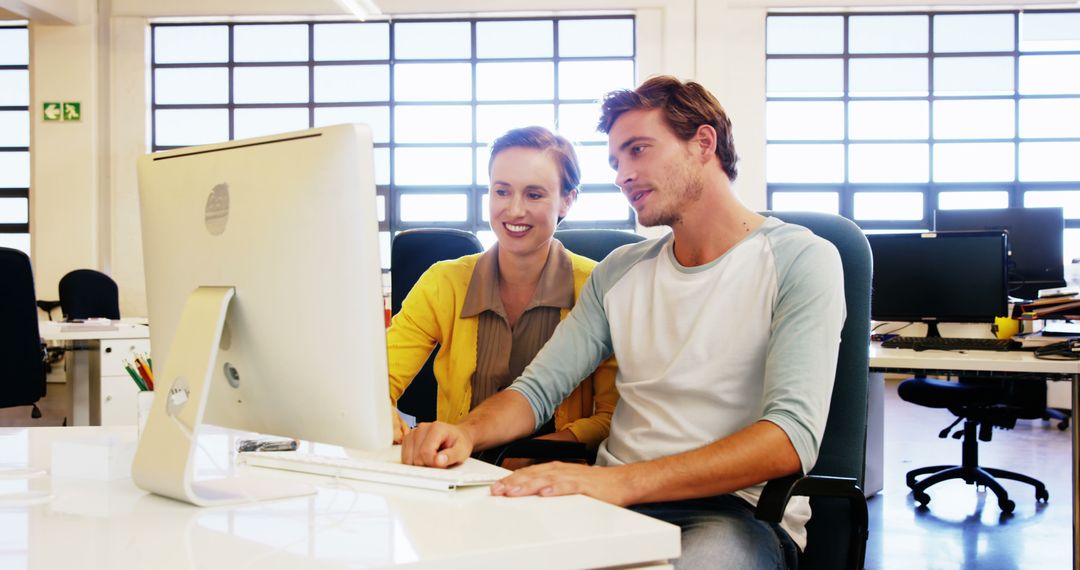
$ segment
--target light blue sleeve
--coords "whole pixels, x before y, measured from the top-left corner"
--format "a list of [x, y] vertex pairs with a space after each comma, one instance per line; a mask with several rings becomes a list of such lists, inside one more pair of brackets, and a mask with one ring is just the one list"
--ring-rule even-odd
[[773, 250], [777, 265], [778, 291], [774, 306], [765, 370], [763, 419], [778, 425], [788, 436], [799, 456], [805, 474], [815, 465], [828, 414], [836, 370], [840, 337], [846, 311], [841, 260], [835, 246], [800, 227], [785, 225], [773, 232]]
[[585, 283], [574, 307], [566, 318], [557, 327], [548, 341], [509, 389], [521, 393], [533, 408], [537, 428], [541, 427], [553, 414], [556, 407], [614, 351], [603, 296], [640, 260], [657, 255], [667, 238], [662, 238], [624, 246], [613, 252], [598, 265]]
[[550, 338], [514, 383], [508, 388], [524, 395], [533, 409], [537, 428], [543, 425], [552, 415], [557, 405], [565, 399], [577, 386], [586, 377], [600, 365], [612, 352], [610, 332], [600, 293], [597, 289], [595, 271], [586, 282], [574, 307], [563, 321], [558, 325]]

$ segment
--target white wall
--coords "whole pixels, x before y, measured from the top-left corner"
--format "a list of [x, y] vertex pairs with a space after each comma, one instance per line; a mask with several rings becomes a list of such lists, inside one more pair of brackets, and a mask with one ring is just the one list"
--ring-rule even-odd
[[[31, 215], [32, 247], [39, 298], [56, 298], [56, 281], [71, 268], [94, 267], [110, 273], [121, 287], [121, 312], [128, 317], [146, 314], [137, 189], [133, 160], [147, 149], [147, 97], [146, 24], [151, 17], [290, 15], [335, 15], [341, 12], [335, 0], [266, 0], [259, 2], [225, 0], [0, 0], [0, 7], [31, 19], [31, 122], [32, 168]], [[811, 0], [457, 0], [376, 0], [386, 14], [453, 14], [468, 16], [480, 12], [551, 14], [557, 11], [633, 11], [637, 14], [639, 78], [665, 73], [696, 80], [715, 93], [733, 119], [740, 162], [736, 189], [750, 208], [765, 208], [764, 150], [764, 17], [768, 7], [808, 6]], [[80, 124], [42, 123], [40, 113], [42, 101], [82, 100], [85, 118]], [[885, 0], [814, 2], [813, 6], [881, 6]], [[75, 24], [55, 24], [58, 18], [46, 16], [49, 12], [78, 15]], [[917, 4], [917, 0], [890, 0], [887, 5]], [[971, 5], [965, 0], [947, 0], [951, 6]]]
[[[102, 116], [99, 109], [97, 19], [94, 13], [95, 0], [76, 0], [89, 16], [76, 24], [30, 22], [31, 184], [30, 203], [31, 253], [33, 257], [38, 299], [58, 299], [56, 282], [71, 269], [102, 267], [100, 230], [103, 220], [100, 205], [99, 165], [102, 156], [107, 154], [98, 140], [98, 128]], [[82, 120], [78, 122], [44, 122], [41, 115], [42, 103], [47, 101], [76, 101], [81, 103]]]

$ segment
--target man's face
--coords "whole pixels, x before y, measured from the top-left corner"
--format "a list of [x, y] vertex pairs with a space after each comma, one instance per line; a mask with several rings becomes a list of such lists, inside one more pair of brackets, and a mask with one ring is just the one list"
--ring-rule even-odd
[[682, 213], [698, 199], [703, 189], [703, 164], [696, 160], [691, 151], [691, 143], [680, 139], [667, 125], [660, 109], [627, 111], [618, 117], [609, 133], [609, 160], [616, 173], [616, 182], [638, 215], [638, 221], [645, 226], [667, 225], [673, 226], [682, 220]]

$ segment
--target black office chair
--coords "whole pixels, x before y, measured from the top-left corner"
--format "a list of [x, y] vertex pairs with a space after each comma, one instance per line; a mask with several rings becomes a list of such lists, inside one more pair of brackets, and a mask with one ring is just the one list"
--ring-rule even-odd
[[59, 282], [59, 296], [62, 311], [66, 320], [97, 318], [120, 319], [119, 303], [119, 294], [117, 284], [106, 274], [90, 269], [76, 269], [64, 275]]
[[23, 251], [0, 247], [0, 275], [4, 276], [0, 281], [0, 314], [4, 315], [0, 330], [0, 407], [31, 406], [31, 418], [41, 418], [41, 413], [36, 404], [46, 393], [46, 384], [44, 362], [44, 351], [39, 332], [33, 275], [29, 257]]
[[906, 401], [922, 406], [947, 409], [958, 418], [938, 434], [944, 439], [957, 423], [964, 421], [963, 429], [954, 433], [953, 438], [962, 439], [962, 461], [960, 465], [938, 465], [913, 469], [907, 473], [906, 481], [920, 507], [925, 507], [931, 500], [926, 490], [939, 482], [952, 479], [962, 479], [968, 484], [984, 486], [993, 491], [1004, 514], [1010, 514], [1016, 506], [997, 479], [1008, 479], [1026, 483], [1034, 486], [1036, 501], [1048, 501], [1049, 495], [1043, 482], [1026, 475], [1004, 470], [980, 466], [978, 458], [978, 441], [991, 441], [993, 428], [1012, 429], [1019, 419], [1041, 419], [1046, 411], [1046, 380], [1034, 378], [960, 378], [954, 382], [918, 377], [904, 380], [898, 388], [898, 395]]
[[[394, 315], [400, 310], [402, 302], [421, 275], [435, 262], [483, 251], [482, 246], [473, 234], [455, 229], [415, 229], [401, 232], [393, 239], [391, 257], [391, 310]], [[497, 465], [510, 458], [529, 458], [543, 461], [554, 460], [591, 462], [596, 457], [581, 443], [524, 438], [480, 453], [478, 458]], [[437, 385], [432, 368], [435, 351], [399, 400], [397, 408], [421, 421], [434, 421], [436, 417]], [[645, 239], [641, 236], [613, 230], [569, 230], [555, 233], [571, 236], [563, 243], [567, 250], [577, 253], [580, 248], [601, 259], [617, 246]]]
[[56, 300], [37, 300], [36, 304], [38, 308], [45, 312], [51, 322], [53, 319], [53, 311], [57, 308], [61, 306], [60, 301]]
[[[584, 462], [590, 464], [595, 461], [595, 450], [590, 451], [582, 442], [562, 442], [525, 438], [481, 453], [479, 457], [484, 460], [497, 465], [509, 458], [527, 458], [545, 461], [555, 460]], [[608, 229], [557, 230], [554, 235], [568, 251], [600, 262], [612, 251], [620, 246], [645, 240], [643, 236], [623, 231]]]
[[608, 229], [574, 229], [556, 231], [553, 236], [560, 241], [567, 250], [577, 254], [600, 262], [613, 250], [623, 245], [639, 242], [645, 239], [644, 236], [623, 231]]
[[862, 489], [865, 467], [869, 366], [867, 346], [870, 329], [870, 294], [872, 270], [871, 252], [864, 234], [853, 222], [836, 215], [804, 212], [761, 212], [786, 222], [801, 225], [834, 244], [842, 260], [847, 313], [841, 336], [837, 367], [829, 414], [817, 461], [810, 474], [803, 476], [797, 474], [771, 481], [766, 486], [759, 500], [756, 515], [759, 519], [779, 524], [790, 496], [809, 496], [813, 515], [807, 525], [807, 546], [800, 558], [799, 568], [863, 568], [868, 530], [868, 508]]
[[[393, 238], [391, 249], [391, 311], [395, 316], [401, 309], [402, 302], [423, 273], [435, 262], [453, 259], [484, 251], [483, 246], [474, 234], [459, 229], [415, 229], [402, 231]], [[415, 417], [418, 422], [433, 422], [436, 418], [437, 386], [433, 370], [434, 356], [438, 349], [437, 345], [428, 360], [398, 400], [398, 408], [403, 412]]]

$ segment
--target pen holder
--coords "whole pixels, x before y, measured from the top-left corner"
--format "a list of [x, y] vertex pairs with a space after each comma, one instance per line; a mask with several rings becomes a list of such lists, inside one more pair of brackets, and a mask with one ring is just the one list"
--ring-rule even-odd
[[137, 433], [140, 438], [152, 409], [155, 393], [154, 391], [139, 391], [137, 394]]

